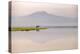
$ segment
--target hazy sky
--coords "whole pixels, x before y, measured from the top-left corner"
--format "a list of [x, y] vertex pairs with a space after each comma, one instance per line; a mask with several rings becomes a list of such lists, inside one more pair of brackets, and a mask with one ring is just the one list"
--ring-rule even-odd
[[61, 16], [74, 17], [78, 16], [77, 15], [77, 6], [75, 5], [65, 4], [61, 4], [47, 3], [42, 3], [28, 2], [13, 2], [12, 5], [12, 16], [21, 16], [28, 15], [34, 12], [39, 11], [45, 11], [51, 14]]
[[[78, 16], [77, 11], [77, 7], [78, 9], [77, 5], [65, 4], [61, 4], [47, 3], [42, 3], [28, 2], [21, 2], [17, 1], [19, 2], [13, 2], [12, 5], [12, 26], [26, 26], [31, 25], [29, 26], [36, 25], [49, 25], [47, 26], [51, 25], [55, 25], [53, 26], [58, 25], [68, 25], [68, 26], [72, 25], [74, 25], [72, 26], [77, 25], [77, 14]], [[30, 17], [32, 18], [25, 17], [23, 16], [27, 16], [33, 14], [31, 13], [40, 12], [42, 11], [43, 12], [44, 11], [49, 14], [53, 15], [53, 17], [51, 18], [47, 16], [43, 17], [40, 16], [40, 15], [36, 17]], [[63, 16], [61, 17], [54, 17], [56, 16]]]

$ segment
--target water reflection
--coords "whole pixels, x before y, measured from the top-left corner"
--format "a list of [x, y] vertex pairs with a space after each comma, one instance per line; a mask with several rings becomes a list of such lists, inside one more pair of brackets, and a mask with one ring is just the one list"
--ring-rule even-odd
[[67, 37], [73, 36], [77, 36], [77, 28], [49, 28], [51, 29], [41, 30], [39, 32], [35, 31], [20, 31], [12, 32], [12, 36], [13, 38], [24, 39], [29, 39], [35, 42], [45, 42], [49, 40], [54, 40], [55, 39]]

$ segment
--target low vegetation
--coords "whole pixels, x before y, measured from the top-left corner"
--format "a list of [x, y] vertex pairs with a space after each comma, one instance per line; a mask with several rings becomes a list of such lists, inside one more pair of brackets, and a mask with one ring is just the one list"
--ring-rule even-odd
[[27, 31], [38, 30], [36, 31], [40, 30], [44, 30], [48, 28], [41, 28], [29, 27], [15, 27], [10, 29], [12, 30], [10, 31]]

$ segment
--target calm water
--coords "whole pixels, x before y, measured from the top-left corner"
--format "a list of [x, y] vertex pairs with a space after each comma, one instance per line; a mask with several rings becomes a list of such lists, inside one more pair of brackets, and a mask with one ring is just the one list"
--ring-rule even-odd
[[60, 38], [68, 37], [73, 36], [73, 37], [77, 37], [77, 28], [53, 28], [55, 29], [50, 29], [37, 31], [20, 31], [12, 32], [12, 38], [17, 39], [15, 38], [24, 39], [28, 39], [32, 40], [36, 42], [45, 42], [52, 39], [52, 40]]
[[12, 46], [13, 50], [11, 51], [16, 52], [22, 52], [33, 51], [48, 50], [58, 50], [69, 49], [73, 49], [77, 48], [77, 36], [78, 38], [77, 33], [77, 28], [54, 28], [50, 29], [37, 31], [16, 31], [12, 32]]

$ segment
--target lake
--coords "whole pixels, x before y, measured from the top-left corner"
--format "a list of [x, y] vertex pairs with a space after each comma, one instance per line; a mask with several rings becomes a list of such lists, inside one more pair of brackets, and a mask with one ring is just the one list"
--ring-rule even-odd
[[78, 36], [78, 32], [77, 28], [49, 28], [49, 29], [37, 31], [13, 31], [11, 32], [12, 36], [12, 52], [26, 52], [37, 51], [52, 50], [59, 50], [72, 49], [76, 49], [78, 47], [77, 44], [78, 40], [77, 42]]

